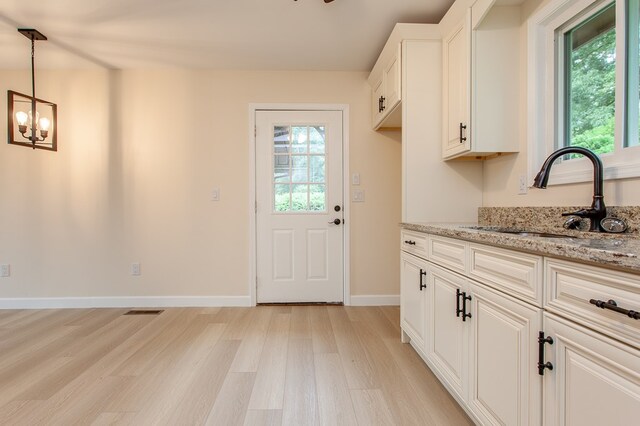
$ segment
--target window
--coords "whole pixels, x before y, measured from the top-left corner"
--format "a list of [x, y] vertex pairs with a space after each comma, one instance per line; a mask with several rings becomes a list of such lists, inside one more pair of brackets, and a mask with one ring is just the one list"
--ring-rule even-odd
[[640, 145], [639, 135], [640, 111], [640, 25], [640, 0], [628, 1], [626, 11], [627, 22], [626, 46], [627, 68], [626, 72], [627, 92], [626, 91], [627, 99], [626, 105], [627, 109], [626, 124], [627, 135], [625, 142], [625, 147], [634, 147]]
[[[599, 154], [605, 166], [605, 179], [640, 177], [640, 144], [638, 127], [640, 115], [640, 29], [639, 24], [640, 0], [552, 0], [529, 21], [529, 59], [532, 71], [530, 75], [529, 96], [531, 100], [529, 121], [530, 175], [535, 174], [544, 160], [553, 150], [565, 146], [579, 146], [588, 148]], [[549, 184], [571, 183], [591, 180], [592, 174], [590, 163], [580, 155], [568, 155], [554, 168]]]
[[326, 211], [325, 170], [325, 125], [280, 125], [273, 128], [273, 180], [274, 212], [283, 213], [293, 213]]
[[560, 146], [578, 146], [590, 149], [599, 154], [608, 154], [614, 152], [615, 122], [615, 84], [616, 48], [615, 3], [612, 3], [576, 24], [572, 22], [566, 31], [561, 31], [561, 37], [556, 37], [560, 45], [555, 49], [560, 53], [562, 61], [558, 63], [558, 79], [563, 78], [564, 94], [558, 99], [564, 103], [558, 106], [559, 111], [563, 109], [563, 131]]

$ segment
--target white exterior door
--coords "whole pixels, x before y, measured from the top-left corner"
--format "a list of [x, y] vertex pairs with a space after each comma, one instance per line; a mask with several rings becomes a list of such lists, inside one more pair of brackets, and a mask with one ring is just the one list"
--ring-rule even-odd
[[343, 175], [342, 152], [343, 131], [341, 111], [256, 111], [256, 177], [257, 303], [295, 302], [342, 302], [344, 281], [343, 228]]

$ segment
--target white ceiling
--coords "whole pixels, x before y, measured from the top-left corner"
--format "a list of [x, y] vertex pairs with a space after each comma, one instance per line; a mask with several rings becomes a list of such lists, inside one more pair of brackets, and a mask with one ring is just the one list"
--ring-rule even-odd
[[0, 68], [26, 68], [30, 66], [30, 41], [16, 31], [18, 27], [35, 28], [47, 36], [49, 41], [36, 42], [36, 67], [41, 68], [67, 68], [101, 66], [112, 68], [173, 67], [260, 70], [370, 70], [396, 22], [415, 23], [437, 23], [454, 0], [335, 0], [327, 5], [321, 0], [18, 0], [2, 0], [0, 11]]

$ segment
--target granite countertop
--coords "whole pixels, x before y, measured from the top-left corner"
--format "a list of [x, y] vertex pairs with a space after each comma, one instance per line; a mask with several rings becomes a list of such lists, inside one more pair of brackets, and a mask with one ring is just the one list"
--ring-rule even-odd
[[638, 233], [616, 234], [602, 234], [553, 228], [537, 229], [518, 227], [531, 231], [549, 232], [555, 234], [567, 235], [566, 237], [554, 238], [522, 235], [494, 232], [501, 229], [515, 229], [511, 227], [486, 225], [481, 222], [480, 226], [476, 224], [426, 223], [402, 223], [401, 226], [406, 229], [454, 238], [549, 256], [563, 258], [584, 263], [640, 274], [640, 237]]

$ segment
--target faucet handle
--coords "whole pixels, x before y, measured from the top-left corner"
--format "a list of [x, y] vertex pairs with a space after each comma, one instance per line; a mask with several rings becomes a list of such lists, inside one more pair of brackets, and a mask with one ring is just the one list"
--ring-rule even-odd
[[580, 210], [573, 212], [565, 212], [560, 215], [564, 216], [577, 216], [581, 218], [588, 217], [592, 215], [591, 209], [580, 209]]
[[566, 229], [571, 229], [576, 230], [580, 228], [580, 225], [582, 220], [583, 219], [579, 217], [574, 215], [573, 216], [569, 216], [567, 220], [564, 222], [563, 227]]

